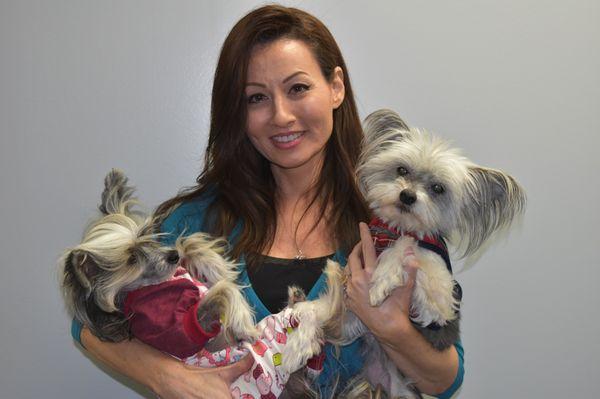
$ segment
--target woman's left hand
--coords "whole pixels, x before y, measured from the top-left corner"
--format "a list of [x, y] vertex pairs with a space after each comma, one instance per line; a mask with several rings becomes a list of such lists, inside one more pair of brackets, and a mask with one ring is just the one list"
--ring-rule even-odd
[[346, 284], [346, 304], [349, 310], [355, 313], [376, 337], [386, 340], [392, 336], [396, 337], [411, 326], [409, 318], [410, 305], [418, 264], [414, 258], [409, 259], [403, 266], [408, 275], [404, 285], [395, 289], [385, 301], [378, 307], [370, 306], [369, 292], [371, 277], [377, 263], [377, 256], [368, 226], [364, 223], [359, 223], [361, 241], [354, 248], [348, 258], [347, 270], [350, 274]]

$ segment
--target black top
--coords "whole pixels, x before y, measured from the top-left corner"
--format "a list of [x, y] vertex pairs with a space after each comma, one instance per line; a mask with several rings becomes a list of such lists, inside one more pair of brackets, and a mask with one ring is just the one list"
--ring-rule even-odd
[[288, 286], [294, 285], [303, 289], [306, 295], [308, 294], [321, 275], [326, 263], [326, 259], [333, 257], [333, 255], [316, 258], [306, 259], [288, 259], [276, 258], [262, 255], [260, 259], [259, 266], [253, 270], [248, 269], [248, 276], [254, 290], [259, 298], [268, 310], [272, 313], [277, 313], [287, 306], [288, 298]]

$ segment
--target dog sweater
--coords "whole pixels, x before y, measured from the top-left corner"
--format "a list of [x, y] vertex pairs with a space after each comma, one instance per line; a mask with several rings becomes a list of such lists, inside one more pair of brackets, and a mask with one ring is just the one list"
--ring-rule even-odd
[[[267, 316], [257, 326], [260, 332], [260, 338], [253, 343], [247, 342], [215, 352], [209, 352], [204, 347], [207, 341], [219, 333], [221, 327], [216, 325], [209, 331], [203, 330], [197, 319], [198, 306], [208, 290], [207, 286], [191, 277], [185, 269], [179, 267], [172, 278], [160, 283], [139, 288], [128, 293], [124, 303], [124, 312], [129, 318], [131, 332], [138, 339], [191, 365], [201, 367], [215, 367], [227, 365], [238, 361], [249, 354], [255, 359], [250, 370], [233, 382], [230, 387], [233, 398], [250, 399], [276, 399], [281, 395], [290, 376], [281, 370], [283, 348], [287, 342], [287, 336], [299, 323], [291, 316], [292, 308], [286, 308], [279, 313]], [[322, 352], [308, 361], [306, 370], [309, 378], [316, 378], [322, 371], [326, 353]]]

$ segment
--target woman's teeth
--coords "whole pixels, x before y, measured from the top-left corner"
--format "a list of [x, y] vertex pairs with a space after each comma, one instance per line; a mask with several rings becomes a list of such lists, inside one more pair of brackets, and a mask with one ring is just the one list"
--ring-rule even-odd
[[272, 139], [277, 142], [280, 143], [285, 143], [290, 142], [297, 139], [298, 138], [303, 134], [301, 133], [293, 133], [295, 134], [277, 136], [273, 136]]

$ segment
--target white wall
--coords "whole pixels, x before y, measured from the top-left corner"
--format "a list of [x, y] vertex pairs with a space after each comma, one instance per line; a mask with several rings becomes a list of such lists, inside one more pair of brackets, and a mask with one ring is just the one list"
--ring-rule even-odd
[[[463, 332], [467, 373], [460, 399], [599, 397], [600, 324], [598, 318], [600, 268], [598, 244], [600, 186], [598, 182], [600, 131], [600, 7], [598, 1], [413, 1], [317, 1], [299, 3], [329, 25], [346, 56], [362, 117], [378, 107], [396, 108], [411, 125], [425, 127], [454, 140], [477, 162], [504, 169], [517, 176], [529, 193], [529, 205], [522, 230], [488, 252], [474, 268], [457, 276], [465, 291]], [[138, 393], [100, 371], [74, 347], [69, 334], [70, 321], [63, 308], [57, 287], [56, 260], [64, 248], [77, 242], [85, 224], [94, 214], [104, 174], [114, 165], [123, 168], [138, 187], [141, 198], [152, 208], [185, 185], [191, 185], [200, 169], [208, 122], [211, 79], [221, 41], [236, 20], [258, 3], [251, 1], [0, 1], [0, 144], [2, 277], [0, 281], [0, 398], [73, 398], [138, 397]]]

